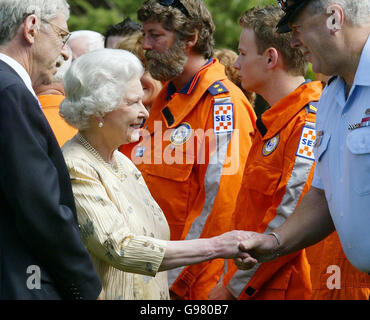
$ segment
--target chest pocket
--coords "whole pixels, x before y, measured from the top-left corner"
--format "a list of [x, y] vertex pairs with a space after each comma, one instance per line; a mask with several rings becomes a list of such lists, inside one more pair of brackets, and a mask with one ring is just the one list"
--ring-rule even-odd
[[269, 166], [262, 166], [255, 163], [247, 169], [247, 175], [253, 179], [252, 183], [249, 185], [249, 189], [256, 191], [267, 196], [271, 196], [275, 193], [279, 183], [281, 179], [282, 173], [281, 169], [276, 168]]
[[146, 174], [169, 180], [179, 182], [183, 182], [189, 179], [195, 162], [196, 161], [193, 141], [193, 136], [187, 139], [186, 143], [182, 140], [182, 144], [176, 145], [169, 143], [170, 139], [172, 139], [172, 133], [167, 132], [163, 139], [163, 143], [160, 149], [156, 146], [159, 142], [152, 138], [148, 147], [146, 143], [144, 145], [146, 149], [144, 159], [143, 157], [143, 162], [137, 165], [140, 171]]
[[350, 173], [351, 184], [356, 192], [360, 195], [370, 194], [370, 127], [367, 127], [354, 130], [348, 134], [346, 142], [348, 148], [350, 152], [349, 163]]

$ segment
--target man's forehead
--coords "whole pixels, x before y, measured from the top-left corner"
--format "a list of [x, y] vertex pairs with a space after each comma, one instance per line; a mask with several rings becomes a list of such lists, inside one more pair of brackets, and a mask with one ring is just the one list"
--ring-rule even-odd
[[147, 20], [149, 21], [143, 22], [143, 26], [144, 32], [159, 31], [173, 32], [173, 31], [166, 29], [161, 22], [152, 20]]
[[162, 26], [162, 23], [159, 21], [155, 19], [151, 18], [147, 20], [142, 22], [143, 27], [148, 26]]
[[255, 33], [253, 29], [249, 28], [243, 28], [242, 31], [241, 36], [241, 40], [254, 40], [255, 38]]

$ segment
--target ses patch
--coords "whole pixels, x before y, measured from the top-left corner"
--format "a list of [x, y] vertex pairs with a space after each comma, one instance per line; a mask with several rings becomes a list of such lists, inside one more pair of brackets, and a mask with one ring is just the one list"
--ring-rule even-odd
[[214, 123], [214, 133], [217, 134], [231, 132], [235, 131], [234, 130], [234, 122], [233, 103], [215, 103], [214, 106], [214, 113], [213, 117]]
[[306, 158], [312, 160], [314, 160], [314, 155], [313, 148], [315, 143], [316, 137], [316, 133], [314, 128], [304, 126], [302, 132], [299, 144], [296, 155], [300, 157]]

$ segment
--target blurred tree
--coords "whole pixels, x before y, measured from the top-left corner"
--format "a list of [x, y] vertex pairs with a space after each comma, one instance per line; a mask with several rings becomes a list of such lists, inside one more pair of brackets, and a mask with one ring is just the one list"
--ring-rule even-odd
[[[71, 31], [83, 29], [93, 30], [104, 34], [108, 26], [122, 21], [125, 17], [129, 17], [133, 20], [137, 20], [136, 13], [143, 0], [67, 0], [71, 7], [71, 17], [69, 21], [69, 27]], [[216, 26], [215, 41], [216, 39], [216, 47], [221, 48], [228, 48], [236, 50], [238, 45], [240, 30], [238, 22], [240, 15], [248, 8], [258, 5], [263, 6], [267, 4], [276, 4], [276, 0], [203, 0], [211, 12]]]
[[236, 51], [238, 47], [239, 38], [241, 30], [239, 24], [239, 17], [248, 9], [255, 6], [264, 6], [268, 4], [276, 5], [276, 0], [233, 0], [229, 1], [219, 0], [204, 0], [204, 1], [211, 12], [216, 26], [215, 38], [216, 48], [229, 48]]
[[[107, 28], [111, 25], [121, 22], [124, 18], [128, 17], [137, 22], [137, 17], [136, 13], [144, 0], [67, 0], [71, 8], [71, 16], [69, 22], [69, 27], [71, 31], [84, 29], [93, 30], [104, 34]], [[241, 30], [238, 22], [241, 15], [248, 9], [255, 6], [264, 6], [269, 4], [276, 5], [276, 0], [203, 0], [211, 12], [216, 27], [215, 38], [215, 44], [216, 48], [228, 48], [237, 52], [239, 38]], [[256, 102], [256, 109], [257, 115], [261, 113], [267, 108], [267, 103], [259, 96]], [[315, 76], [310, 66], [306, 77], [314, 80]]]
[[71, 8], [71, 16], [68, 23], [71, 31], [84, 29], [93, 30], [104, 34], [107, 28], [111, 25], [121, 22], [125, 17], [129, 17], [134, 20], [136, 20], [136, 12], [142, 1], [132, 0], [67, 0]]

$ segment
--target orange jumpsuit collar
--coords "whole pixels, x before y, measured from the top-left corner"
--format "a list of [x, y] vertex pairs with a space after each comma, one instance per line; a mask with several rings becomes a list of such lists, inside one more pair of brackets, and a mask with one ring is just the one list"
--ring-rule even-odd
[[[170, 100], [167, 103], [165, 107], [168, 107], [175, 120], [173, 124], [166, 127], [171, 128], [176, 128], [182, 121], [197, 105], [199, 101], [203, 96], [204, 94], [215, 81], [227, 79], [224, 70], [224, 66], [215, 59], [213, 61], [204, 66], [199, 70], [194, 78], [190, 87], [192, 91], [190, 95], [179, 93], [174, 94]], [[146, 120], [147, 130], [152, 133], [154, 132], [154, 120], [160, 118], [157, 114], [161, 114], [162, 119], [166, 125], [168, 123], [162, 113], [163, 107], [162, 101], [166, 100], [168, 86], [170, 82], [167, 82], [156, 100], [161, 102], [158, 105], [155, 101], [151, 108], [149, 118]], [[212, 72], [206, 72], [211, 69], [212, 69]]]
[[298, 114], [302, 107], [315, 99], [319, 100], [323, 86], [320, 81], [314, 81], [312, 82], [304, 83], [291, 93], [270, 108], [262, 114], [262, 120], [264, 124], [268, 130], [266, 134], [264, 135], [263, 140], [268, 140], [275, 136], [284, 126], [288, 124], [291, 119]]

